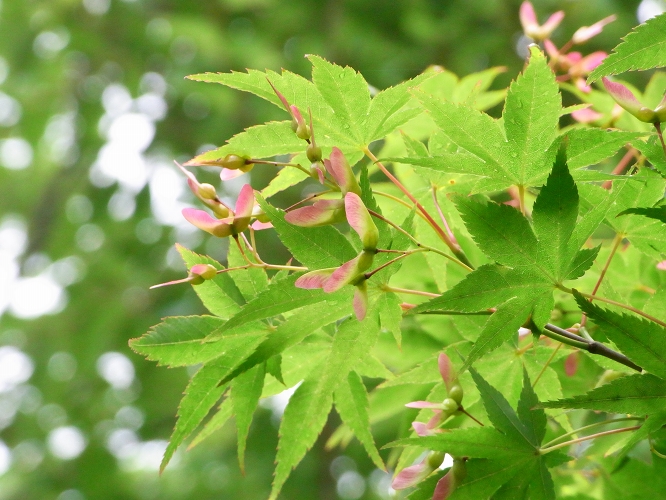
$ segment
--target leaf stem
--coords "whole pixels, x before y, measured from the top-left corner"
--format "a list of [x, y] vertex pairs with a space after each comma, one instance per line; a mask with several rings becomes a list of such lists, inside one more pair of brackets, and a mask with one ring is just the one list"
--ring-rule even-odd
[[[414, 210], [416, 207], [397, 197], [388, 193], [381, 191], [373, 189], [372, 192], [378, 196], [382, 196], [398, 203], [404, 206], [410, 210]], [[427, 221], [424, 215], [418, 210], [416, 210], [416, 214], [424, 220]]]
[[371, 271], [364, 274], [364, 278], [368, 279], [381, 270], [394, 263], [412, 254], [424, 252], [429, 250], [424, 248], [414, 249], [415, 250], [406, 251], [400, 255], [383, 264]]
[[468, 267], [473, 268], [473, 267], [459, 245], [451, 240], [448, 235], [435, 221], [426, 210], [416, 199], [406, 187], [392, 174], [388, 170], [370, 150], [366, 145], [362, 150], [378, 167], [410, 200], [424, 216], [429, 224], [435, 231], [442, 240], [451, 250], [458, 259]]
[[550, 447], [540, 448], [539, 453], [541, 455], [575, 444], [600, 437], [615, 434], [631, 431], [639, 429], [641, 426], [639, 425], [606, 431], [594, 434], [580, 438], [564, 442]]
[[[618, 163], [611, 173], [615, 175], [619, 175], [623, 173], [627, 167], [630, 161], [635, 155], [636, 151], [633, 147], [629, 146], [629, 148], [627, 152]], [[612, 186], [612, 180], [608, 180], [603, 182], [601, 186], [605, 189], [609, 190]]]
[[617, 418], [594, 423], [566, 433], [550, 441], [544, 445], [545, 448], [549, 447], [570, 436], [572, 436], [596, 427], [613, 423], [627, 421], [642, 421], [645, 419], [642, 417], [624, 417], [620, 418]]
[[445, 229], [449, 237], [453, 244], [459, 246], [458, 242], [449, 226], [445, 216], [444, 215], [438, 200], [437, 195], [437, 188], [434, 184], [432, 187], [432, 194], [433, 202], [442, 222]]
[[430, 251], [441, 255], [459, 265], [468, 271], [472, 271], [474, 269], [461, 261], [451, 256], [440, 250], [421, 243], [414, 237], [402, 228], [392, 221], [386, 218], [382, 215], [368, 208], [368, 212], [374, 217], [387, 223], [406, 236], [419, 248], [425, 251]]
[[416, 295], [428, 297], [432, 298], [439, 297], [440, 294], [416, 290], [393, 287], [387, 285], [382, 288], [384, 291], [398, 293]]
[[[607, 259], [593, 290], [592, 295], [596, 295], [601, 284], [601, 283], [605, 276], [612, 260], [624, 236], [620, 233], [617, 233], [612, 244], [611, 251]], [[580, 325], [584, 327], [587, 321], [587, 316], [584, 312], [581, 318]]]
[[485, 425], [481, 422], [471, 414], [465, 409], [461, 406], [459, 407], [459, 411], [460, 411], [481, 426], [483, 426]]
[[548, 359], [537, 376], [532, 384], [533, 389], [534, 388], [542, 376], [545, 372], [545, 371], [550, 364], [561, 347], [562, 347], [563, 343], [559, 343], [553, 351]]

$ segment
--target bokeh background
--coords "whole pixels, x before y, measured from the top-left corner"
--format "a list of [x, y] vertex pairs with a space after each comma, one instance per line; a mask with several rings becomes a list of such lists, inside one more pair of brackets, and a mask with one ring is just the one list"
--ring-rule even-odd
[[[234, 425], [229, 425], [190, 452], [181, 450], [161, 478], [156, 471], [174, 422], [177, 404], [190, 374], [186, 369], [162, 369], [134, 354], [126, 344], [166, 316], [204, 313], [190, 286], [147, 290], [150, 285], [184, 276], [185, 269], [173, 247], [176, 242], [224, 261], [224, 244], [193, 229], [180, 216], [180, 208], [195, 204], [183, 177], [172, 164], [218, 145], [247, 126], [273, 119], [287, 119], [287, 114], [255, 97], [219, 86], [183, 80], [185, 75], [209, 71], [282, 68], [308, 76], [311, 70], [303, 54], [314, 53], [361, 71], [370, 84], [382, 89], [419, 73], [430, 64], [439, 64], [461, 75], [499, 65], [509, 68], [494, 86], [504, 87], [523, 65], [516, 49], [521, 35], [516, 0], [0, 0], [0, 500], [167, 499], [266, 499], [270, 487], [279, 420], [286, 397], [263, 401], [249, 435], [246, 477], [236, 463]], [[375, 469], [354, 442], [344, 450], [325, 450], [323, 444], [333, 428], [327, 427], [321, 440], [286, 483], [281, 499], [388, 499], [389, 476]], [[635, 24], [666, 9], [662, 0], [538, 0], [534, 3], [540, 18], [561, 8], [568, 16], [553, 38], [562, 45], [578, 27], [615, 13], [619, 17], [585, 50], [610, 50]], [[219, 192], [232, 201], [244, 179], [227, 183]], [[257, 168], [252, 183], [259, 188], [268, 181]]]

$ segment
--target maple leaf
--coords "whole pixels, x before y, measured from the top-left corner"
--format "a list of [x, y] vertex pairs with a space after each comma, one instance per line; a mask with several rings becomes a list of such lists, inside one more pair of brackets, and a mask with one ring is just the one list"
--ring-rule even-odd
[[526, 217], [512, 207], [491, 202], [479, 202], [467, 197], [456, 197], [455, 202], [468, 230], [481, 250], [494, 263], [481, 266], [444, 294], [413, 309], [410, 313], [476, 313], [495, 309], [485, 325], [466, 361], [465, 368], [471, 365], [475, 360], [499, 346], [529, 320], [534, 328], [542, 329], [549, 319], [554, 304], [553, 291], [565, 281], [581, 277], [593, 262], [599, 249], [580, 249], [600, 221], [598, 212], [604, 209], [602, 202], [597, 211], [591, 211], [578, 221], [579, 196], [576, 186], [567, 168], [565, 155], [561, 151], [545, 186], [541, 190], [534, 205], [531, 225]]

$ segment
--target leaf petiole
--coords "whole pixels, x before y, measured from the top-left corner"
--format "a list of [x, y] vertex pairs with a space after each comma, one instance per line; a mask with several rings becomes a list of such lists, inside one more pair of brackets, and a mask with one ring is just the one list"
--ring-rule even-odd
[[538, 453], [541, 455], [575, 444], [600, 437], [615, 434], [637, 430], [642, 426], [638, 426], [634, 426], [617, 429], [615, 429], [594, 434], [580, 438], [568, 441], [548, 447], [540, 448]]

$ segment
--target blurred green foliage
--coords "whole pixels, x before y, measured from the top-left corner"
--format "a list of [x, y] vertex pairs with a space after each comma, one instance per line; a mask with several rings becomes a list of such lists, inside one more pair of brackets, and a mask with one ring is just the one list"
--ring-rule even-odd
[[[234, 429], [229, 425], [205, 444], [181, 454], [160, 478], [156, 473], [161, 453], [175, 421], [175, 410], [189, 375], [186, 370], [162, 370], [129, 351], [127, 340], [140, 335], [165, 316], [204, 313], [190, 286], [147, 291], [150, 285], [185, 275], [172, 246], [178, 241], [195, 250], [223, 260], [225, 252], [219, 240], [209, 240], [173, 219], [176, 204], [193, 202], [171, 160], [186, 160], [207, 147], [217, 146], [247, 126], [287, 116], [257, 98], [218, 86], [185, 81], [184, 75], [209, 71], [283, 68], [308, 76], [310, 65], [302, 56], [310, 52], [359, 70], [371, 84], [381, 89], [418, 74], [430, 64], [440, 64], [460, 75], [494, 66], [508, 66], [495, 88], [503, 88], [524, 64], [514, 50], [521, 33], [517, 13], [520, 1], [480, 0], [316, 0], [181, 0], [4, 0], [0, 5], [0, 346], [0, 473], [0, 499], [264, 499], [270, 489], [279, 412], [262, 408], [250, 431], [245, 479], [236, 462]], [[388, 476], [375, 470], [356, 442], [344, 450], [325, 450], [321, 441], [287, 482], [281, 498], [386, 498]], [[563, 44], [576, 29], [616, 12], [619, 19], [586, 46], [586, 51], [611, 49], [636, 23], [638, 0], [535, 1], [539, 16], [564, 8], [568, 18], [554, 38]], [[272, 175], [256, 168], [252, 184], [261, 187]], [[240, 183], [230, 183], [226, 195], [233, 196]], [[337, 422], [331, 421], [323, 439], [329, 438]], [[264, 247], [276, 241], [262, 234]], [[133, 151], [123, 153], [122, 144], [132, 144]]]

